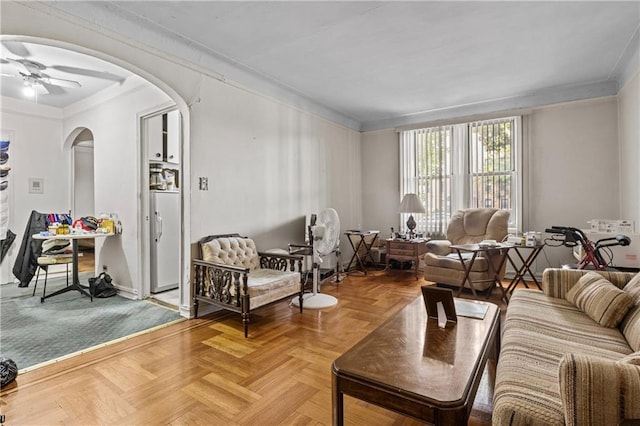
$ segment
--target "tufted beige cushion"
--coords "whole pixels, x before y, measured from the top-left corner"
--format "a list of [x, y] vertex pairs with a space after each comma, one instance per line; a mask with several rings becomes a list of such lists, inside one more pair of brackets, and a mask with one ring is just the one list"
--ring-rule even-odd
[[248, 238], [231, 237], [229, 238], [217, 238], [208, 242], [201, 244], [203, 260], [222, 264], [255, 269], [259, 267], [259, 259], [257, 249], [253, 240]]
[[632, 298], [624, 291], [616, 287], [599, 274], [592, 272], [588, 272], [578, 280], [578, 281], [566, 294], [566, 299], [584, 312], [591, 318], [604, 327], [612, 328], [616, 327], [625, 316], [633, 304]]

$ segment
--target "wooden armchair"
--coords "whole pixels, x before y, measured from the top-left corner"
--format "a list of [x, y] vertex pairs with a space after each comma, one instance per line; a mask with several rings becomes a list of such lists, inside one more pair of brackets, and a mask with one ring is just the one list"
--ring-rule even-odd
[[245, 337], [247, 337], [251, 311], [295, 295], [299, 297], [300, 313], [303, 309], [303, 280], [301, 276], [303, 256], [262, 252], [258, 252], [253, 240], [236, 234], [206, 236], [199, 243], [201, 259], [193, 259], [194, 272], [193, 286], [195, 316], [197, 319], [199, 302], [209, 303], [226, 310], [241, 313]]

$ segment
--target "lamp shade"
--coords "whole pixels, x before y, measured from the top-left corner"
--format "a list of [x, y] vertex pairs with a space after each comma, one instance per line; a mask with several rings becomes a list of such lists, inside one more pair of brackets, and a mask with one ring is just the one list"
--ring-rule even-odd
[[398, 208], [398, 213], [425, 213], [426, 209], [415, 193], [408, 193], [405, 194], [399, 207]]

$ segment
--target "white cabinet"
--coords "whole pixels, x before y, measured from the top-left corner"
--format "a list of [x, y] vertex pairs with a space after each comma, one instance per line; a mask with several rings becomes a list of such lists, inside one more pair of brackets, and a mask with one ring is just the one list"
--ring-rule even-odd
[[148, 159], [151, 161], [163, 161], [164, 150], [163, 145], [163, 119], [162, 115], [157, 115], [148, 118], [146, 121], [147, 126], [148, 144]]
[[179, 164], [180, 160], [180, 114], [178, 110], [167, 112], [166, 117], [166, 162], [177, 164]]
[[179, 164], [180, 160], [180, 114], [178, 110], [174, 110], [169, 112], [149, 117], [146, 121], [147, 125], [148, 145], [148, 157], [149, 161], [164, 162], [175, 164]]

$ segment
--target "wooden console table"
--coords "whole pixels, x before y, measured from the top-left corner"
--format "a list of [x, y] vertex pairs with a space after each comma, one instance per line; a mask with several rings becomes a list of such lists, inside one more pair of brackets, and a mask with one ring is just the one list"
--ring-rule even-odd
[[389, 262], [391, 258], [400, 261], [412, 261], [414, 264], [414, 268], [416, 279], [418, 279], [418, 270], [420, 257], [424, 255], [427, 252], [426, 239], [415, 240], [386, 239], [386, 265], [385, 270], [389, 270]]
[[483, 320], [459, 316], [456, 323], [447, 323], [446, 328], [439, 328], [435, 318], [427, 318], [424, 302], [422, 295], [345, 353], [335, 360], [332, 366], [333, 425], [344, 425], [343, 394], [348, 395], [411, 417], [439, 425], [461, 425], [467, 423], [486, 362], [494, 349], [498, 354], [500, 333], [499, 308], [494, 304], [486, 302], [488, 309]]

